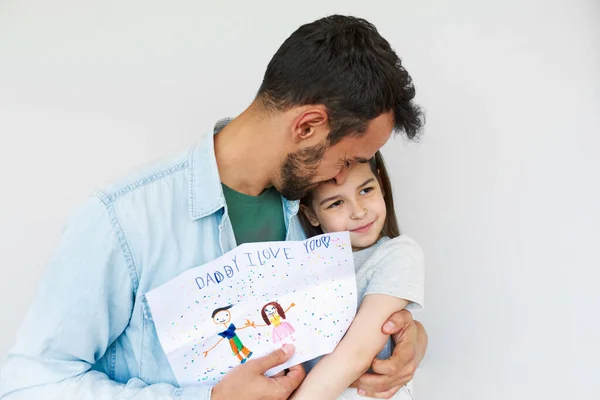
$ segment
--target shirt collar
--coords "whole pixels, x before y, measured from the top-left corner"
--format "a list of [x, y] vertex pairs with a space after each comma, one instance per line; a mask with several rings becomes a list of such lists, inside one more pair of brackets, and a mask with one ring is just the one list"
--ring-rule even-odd
[[[198, 219], [214, 213], [227, 205], [223, 193], [214, 150], [214, 136], [233, 119], [227, 118], [217, 121], [213, 126], [212, 130], [206, 133], [195, 145], [190, 152], [188, 163], [189, 173], [189, 213], [192, 220]], [[296, 215], [299, 209], [299, 201], [291, 201], [282, 197], [284, 208], [288, 217]]]
[[189, 213], [192, 220], [198, 219], [214, 213], [226, 205], [219, 176], [214, 149], [214, 135], [218, 133], [232, 119], [223, 119], [216, 122], [211, 130], [205, 133], [192, 149], [190, 153], [188, 162], [189, 174]]

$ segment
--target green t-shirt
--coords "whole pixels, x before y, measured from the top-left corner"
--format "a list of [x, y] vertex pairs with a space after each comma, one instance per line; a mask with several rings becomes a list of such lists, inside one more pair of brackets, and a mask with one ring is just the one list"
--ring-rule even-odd
[[241, 244], [250, 242], [273, 241], [283, 241], [286, 237], [286, 232], [282, 202], [280, 194], [272, 187], [265, 190], [258, 196], [251, 196], [236, 191], [222, 184], [224, 196], [227, 204], [229, 217], [232, 224], [237, 244]]

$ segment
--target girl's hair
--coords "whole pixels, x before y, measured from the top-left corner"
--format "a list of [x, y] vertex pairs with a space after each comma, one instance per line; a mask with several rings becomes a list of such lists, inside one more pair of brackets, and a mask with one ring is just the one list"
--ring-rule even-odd
[[270, 305], [274, 305], [276, 309], [281, 318], [286, 319], [285, 313], [283, 309], [279, 303], [277, 302], [269, 302], [262, 307], [261, 314], [263, 319], [267, 325], [270, 325], [271, 323], [268, 316], [265, 311], [266, 307]]
[[[372, 172], [378, 180], [381, 187], [387, 212], [385, 223], [382, 231], [382, 235], [392, 238], [399, 236], [400, 233], [395, 212], [391, 185], [389, 175], [385, 166], [382, 155], [378, 150], [375, 155], [368, 162]], [[298, 216], [301, 224], [305, 232], [308, 237], [319, 235], [324, 233], [320, 226], [313, 226], [301, 210]], [[313, 198], [313, 191], [311, 191], [300, 201], [304, 205], [310, 209]]]

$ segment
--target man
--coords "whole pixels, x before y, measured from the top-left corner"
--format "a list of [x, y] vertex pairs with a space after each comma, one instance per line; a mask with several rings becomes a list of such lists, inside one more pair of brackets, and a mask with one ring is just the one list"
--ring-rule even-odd
[[[288, 345], [266, 357], [253, 359], [233, 369], [215, 387], [199, 386], [179, 388], [158, 339], [144, 294], [190, 268], [212, 260], [245, 241], [298, 240], [305, 238], [296, 216], [299, 198], [321, 181], [343, 182], [350, 164], [367, 161], [387, 141], [393, 130], [402, 131], [412, 139], [421, 127], [421, 114], [412, 101], [415, 92], [411, 79], [388, 43], [368, 21], [344, 16], [330, 16], [301, 27], [286, 40], [270, 62], [255, 101], [238, 118], [218, 122], [189, 153], [151, 166], [99, 192], [79, 209], [68, 226], [2, 372], [0, 397], [8, 399], [90, 399], [134, 398], [139, 399], [286, 399], [305, 377], [301, 365], [270, 379], [263, 372], [290, 359], [294, 346]], [[397, 345], [391, 360], [374, 360], [373, 373], [364, 375], [353, 385], [363, 394], [387, 399], [411, 378], [426, 349], [426, 335], [421, 325], [412, 321], [409, 312], [395, 313], [382, 328], [385, 333], [393, 334]]]

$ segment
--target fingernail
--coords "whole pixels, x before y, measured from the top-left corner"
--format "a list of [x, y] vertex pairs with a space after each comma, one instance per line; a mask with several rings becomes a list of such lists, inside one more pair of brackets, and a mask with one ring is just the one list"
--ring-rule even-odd
[[393, 322], [389, 321], [388, 320], [385, 324], [385, 328], [388, 329], [393, 329], [395, 328], [395, 324]]
[[292, 345], [288, 344], [285, 344], [281, 349], [285, 354], [289, 354], [293, 348]]
[[364, 396], [366, 393], [366, 391], [362, 389], [358, 389], [358, 394]]

